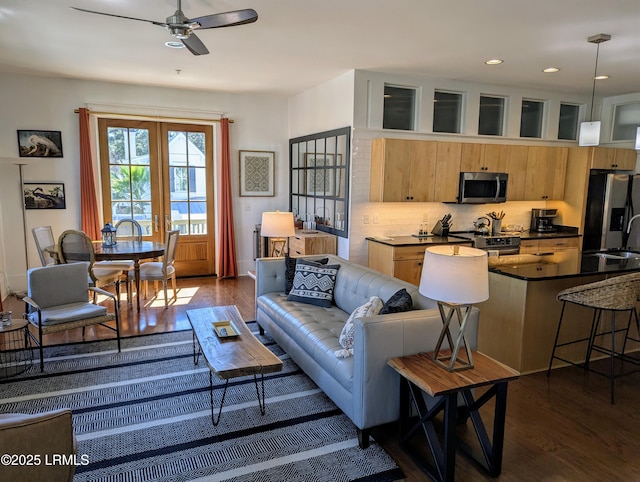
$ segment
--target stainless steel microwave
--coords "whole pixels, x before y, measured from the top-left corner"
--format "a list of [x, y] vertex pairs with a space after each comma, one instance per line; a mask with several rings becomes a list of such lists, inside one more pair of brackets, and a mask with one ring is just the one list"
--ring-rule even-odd
[[462, 172], [460, 175], [460, 181], [458, 199], [458, 203], [465, 204], [499, 203], [506, 202], [508, 173], [482, 172]]

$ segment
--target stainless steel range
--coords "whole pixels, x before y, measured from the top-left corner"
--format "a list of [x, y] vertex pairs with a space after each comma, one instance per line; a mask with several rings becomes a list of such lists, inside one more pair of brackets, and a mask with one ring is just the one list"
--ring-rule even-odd
[[519, 254], [521, 240], [519, 236], [513, 235], [492, 235], [486, 236], [462, 232], [464, 233], [451, 233], [451, 236], [454, 236], [471, 240], [473, 247], [488, 251], [497, 251], [500, 256], [504, 255]]

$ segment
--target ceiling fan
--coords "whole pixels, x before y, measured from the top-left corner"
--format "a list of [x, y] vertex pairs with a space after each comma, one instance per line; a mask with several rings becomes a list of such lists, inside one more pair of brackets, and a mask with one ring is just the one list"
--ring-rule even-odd
[[255, 22], [258, 18], [257, 12], [252, 9], [245, 9], [208, 15], [191, 19], [187, 18], [182, 11], [181, 6], [181, 0], [177, 0], [177, 9], [174, 14], [166, 18], [166, 22], [161, 22], [94, 11], [75, 7], [71, 7], [75, 10], [114, 17], [147, 22], [166, 28], [174, 38], [181, 40], [185, 47], [194, 55], [204, 55], [209, 53], [209, 51], [199, 38], [195, 35], [194, 30], [199, 29], [207, 29], [241, 25]]

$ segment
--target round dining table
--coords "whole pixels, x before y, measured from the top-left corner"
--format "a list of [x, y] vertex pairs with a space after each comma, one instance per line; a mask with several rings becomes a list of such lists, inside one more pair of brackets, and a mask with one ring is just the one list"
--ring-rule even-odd
[[140, 260], [145, 259], [156, 258], [164, 255], [166, 244], [148, 241], [119, 241], [114, 246], [106, 247], [99, 243], [94, 243], [94, 251], [96, 261], [134, 260], [134, 274], [136, 289], [136, 298], [137, 310], [140, 311]]

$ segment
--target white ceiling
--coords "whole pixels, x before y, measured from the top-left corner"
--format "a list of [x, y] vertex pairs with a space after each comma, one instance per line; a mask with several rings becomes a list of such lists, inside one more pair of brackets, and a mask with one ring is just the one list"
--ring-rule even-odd
[[[257, 23], [219, 29], [202, 30], [196, 33], [212, 53], [196, 57], [185, 49], [169, 49], [163, 43], [173, 39], [165, 29], [148, 23], [74, 11], [70, 6], [163, 22], [176, 11], [176, 0], [0, 0], [0, 71], [229, 92], [295, 94], [354, 69], [369, 70], [561, 91], [591, 92], [596, 46], [587, 42], [589, 36], [600, 33], [612, 34], [612, 40], [600, 45], [599, 73], [608, 73], [612, 78], [597, 83], [597, 96], [640, 92], [640, 0], [221, 0], [183, 0], [182, 9], [189, 18], [252, 7], [260, 14]], [[487, 66], [483, 62], [491, 58], [505, 59], [501, 66]], [[557, 74], [544, 74], [540, 70], [552, 66], [562, 68]]]

